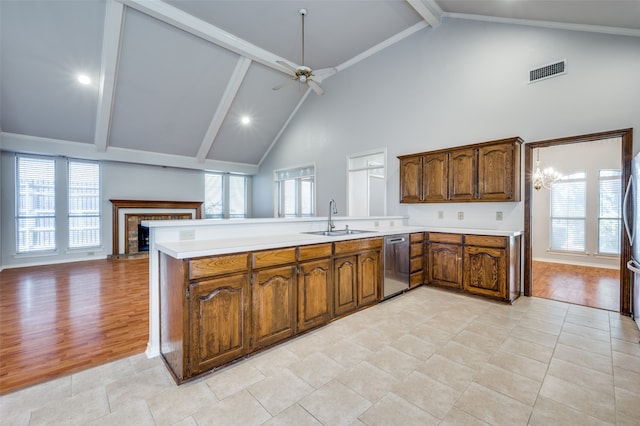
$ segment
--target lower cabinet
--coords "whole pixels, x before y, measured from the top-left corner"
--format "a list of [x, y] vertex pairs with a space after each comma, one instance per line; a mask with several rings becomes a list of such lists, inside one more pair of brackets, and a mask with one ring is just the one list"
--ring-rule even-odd
[[236, 359], [249, 353], [250, 335], [251, 307], [249, 281], [249, 274], [238, 274], [229, 276], [196, 282], [189, 284], [188, 304], [189, 316], [188, 324], [189, 338], [187, 374], [198, 374], [209, 370], [214, 367]]
[[352, 256], [342, 257], [334, 260], [334, 315], [339, 316], [343, 315], [356, 309], [357, 305], [357, 256]]
[[265, 347], [286, 339], [294, 335], [296, 322], [296, 291], [297, 287], [296, 266], [285, 266], [276, 268], [271, 268], [254, 272], [252, 279], [252, 295], [253, 345], [255, 349]]
[[300, 263], [297, 281], [298, 312], [297, 325], [297, 331], [304, 331], [329, 322], [332, 316], [332, 280], [331, 259], [323, 259], [315, 261]]
[[414, 288], [424, 283], [425, 279], [424, 244], [424, 233], [412, 233], [410, 236], [410, 288]]
[[325, 324], [337, 317], [378, 301], [382, 290], [382, 273], [381, 261], [382, 237], [357, 240], [187, 259], [177, 259], [160, 252], [160, 346], [161, 356], [177, 383], [181, 383], [256, 351], [289, 339], [297, 334]]
[[490, 297], [512, 303], [520, 295], [520, 236], [511, 237], [503, 236], [429, 233], [428, 256], [429, 269], [428, 278], [429, 284], [457, 289], [471, 294]]
[[462, 270], [462, 236], [457, 234], [429, 233], [428, 258], [428, 280], [430, 283], [457, 289], [461, 289], [463, 277]]

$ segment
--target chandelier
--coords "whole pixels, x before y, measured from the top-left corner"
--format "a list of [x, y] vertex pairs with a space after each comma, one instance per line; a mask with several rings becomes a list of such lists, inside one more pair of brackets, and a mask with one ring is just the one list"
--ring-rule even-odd
[[540, 190], [541, 188], [550, 189], [553, 185], [555, 183], [562, 178], [562, 174], [555, 170], [551, 167], [548, 167], [541, 171], [540, 166], [540, 157], [539, 159], [540, 150], [538, 148], [537, 152], [536, 169], [533, 175], [533, 185], [535, 190]]

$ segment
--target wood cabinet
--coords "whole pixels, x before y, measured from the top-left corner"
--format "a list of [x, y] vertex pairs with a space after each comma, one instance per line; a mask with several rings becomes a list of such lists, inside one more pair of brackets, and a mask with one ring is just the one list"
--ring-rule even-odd
[[400, 164], [400, 191], [402, 203], [465, 202], [488, 201], [520, 201], [520, 164], [522, 140], [517, 137], [449, 149], [399, 156]]
[[381, 262], [382, 238], [367, 238], [337, 242], [188, 259], [177, 259], [160, 252], [160, 355], [178, 384], [242, 357], [290, 338], [297, 334], [325, 324], [336, 317], [377, 302], [382, 294], [382, 273]]
[[299, 264], [298, 271], [297, 306], [298, 310], [297, 325], [297, 331], [304, 331], [329, 322], [332, 317], [333, 297], [333, 280], [331, 256], [332, 252], [332, 243], [299, 247], [299, 261], [303, 262]]
[[188, 300], [189, 318], [188, 329], [190, 334], [188, 351], [189, 361], [187, 374], [197, 374], [209, 370], [214, 367], [241, 357], [249, 352], [251, 308], [249, 282], [249, 274], [237, 274], [228, 276], [190, 283]]
[[160, 346], [162, 356], [170, 371], [178, 383], [212, 368], [250, 353], [251, 315], [251, 304], [247, 254], [236, 254], [186, 260], [179, 260], [160, 252]]
[[334, 259], [334, 316], [340, 316], [355, 310], [357, 306], [358, 279], [357, 278], [357, 256], [351, 256], [341, 257]]
[[334, 316], [340, 316], [362, 307], [377, 302], [382, 294], [382, 276], [383, 272], [381, 262], [382, 238], [371, 238], [338, 242], [334, 243], [334, 290]]
[[[502, 236], [429, 233], [429, 283], [465, 291], [471, 294], [486, 296], [509, 302], [513, 302], [520, 295], [520, 236], [510, 237]], [[432, 264], [435, 271], [431, 272]]]
[[471, 201], [476, 198], [478, 182], [477, 175], [477, 150], [473, 148], [459, 149], [453, 150], [448, 154], [449, 158], [448, 178], [449, 194], [448, 201]]
[[500, 143], [478, 147], [478, 199], [482, 201], [520, 201], [520, 179], [515, 179], [514, 176], [520, 176], [520, 143]]
[[444, 202], [448, 200], [448, 180], [449, 168], [448, 153], [444, 152], [422, 155], [423, 167], [423, 187], [421, 201], [428, 202]]
[[428, 266], [429, 282], [435, 284], [451, 288], [462, 289], [462, 236], [457, 234], [433, 233], [429, 233]]
[[423, 193], [422, 182], [423, 177], [422, 156], [411, 156], [413, 157], [401, 158], [400, 160], [401, 188], [400, 194], [402, 203], [417, 203], [422, 202], [423, 198], [422, 191]]
[[425, 259], [424, 250], [424, 233], [412, 233], [410, 236], [410, 288], [414, 288], [424, 283], [424, 257]]

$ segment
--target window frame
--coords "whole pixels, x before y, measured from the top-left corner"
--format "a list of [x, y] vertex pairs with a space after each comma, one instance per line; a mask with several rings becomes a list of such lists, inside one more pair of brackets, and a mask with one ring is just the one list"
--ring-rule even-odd
[[[74, 251], [102, 247], [102, 173], [99, 161], [75, 159], [69, 158], [67, 161], [67, 249]], [[91, 214], [76, 214], [72, 213], [72, 191], [71, 164], [89, 164], [97, 166], [97, 200], [93, 201], [97, 204], [97, 213]], [[92, 244], [72, 246], [72, 238], [71, 234], [73, 229], [71, 223], [73, 218], [92, 218], [97, 219], [98, 226], [97, 233], [98, 238], [96, 243]]]
[[[622, 186], [622, 169], [600, 169], [598, 172], [598, 199], [597, 222], [597, 247], [598, 249], [597, 254], [603, 256], [611, 256], [616, 257], [621, 255], [620, 240], [620, 234], [622, 231], [622, 211], [621, 198], [623, 193]], [[614, 180], [618, 182], [617, 189], [618, 187], [618, 213], [617, 217], [607, 217], [601, 216], [602, 208], [602, 182]], [[609, 221], [616, 220], [618, 228], [617, 240], [618, 244], [617, 252], [614, 253], [601, 250], [601, 221], [604, 220]], [[618, 176], [602, 176], [602, 172], [617, 172]]]
[[[274, 216], [279, 218], [294, 217], [314, 217], [316, 214], [316, 168], [315, 164], [308, 164], [308, 165], [274, 170], [274, 196], [275, 200], [274, 205]], [[282, 212], [287, 208], [286, 201], [288, 193], [284, 191], [286, 182], [293, 182], [295, 194], [295, 211], [293, 215]], [[308, 183], [310, 184], [308, 197], [304, 197], [309, 203], [309, 213], [303, 213], [303, 195], [304, 187], [303, 183]]]
[[[206, 219], [218, 219], [241, 218], [245, 218], [249, 217], [249, 196], [250, 176], [245, 174], [214, 171], [204, 171], [204, 178], [205, 185], [204, 192], [204, 205], [205, 203], [204, 214]], [[207, 192], [207, 176], [211, 176], [213, 175], [221, 177], [221, 214], [208, 215], [206, 205], [209, 199]], [[244, 192], [242, 197], [244, 210], [243, 214], [231, 214], [231, 178], [242, 178], [244, 183]]]
[[[549, 212], [549, 252], [567, 253], [586, 254], [587, 252], [586, 230], [587, 216], [587, 173], [583, 171], [578, 171], [571, 174], [563, 176], [562, 179], [555, 183], [550, 189]], [[584, 211], [582, 217], [576, 216], [554, 216], [554, 205], [553, 201], [554, 197], [554, 191], [558, 191], [558, 186], [568, 183], [574, 183], [576, 182], [581, 182], [584, 184], [583, 197]], [[578, 221], [582, 221], [582, 249], [578, 250], [559, 247], [554, 247], [553, 243], [554, 227], [554, 220]], [[581, 177], [573, 177], [577, 175], [581, 175]]]
[[[55, 253], [58, 249], [58, 225], [57, 227], [58, 216], [57, 201], [58, 203], [57, 184], [57, 174], [56, 159], [53, 157], [40, 156], [32, 155], [16, 154], [15, 159], [15, 246], [16, 254], [22, 255]], [[29, 201], [22, 198], [22, 180], [20, 175], [21, 169], [20, 163], [22, 159], [43, 161], [51, 165], [53, 169], [52, 174], [53, 199], [46, 202], [53, 205], [52, 213], [48, 214], [23, 214], [22, 210], [23, 201]], [[24, 231], [20, 224], [24, 219], [45, 219], [52, 221], [53, 225], [53, 237], [44, 238], [53, 241], [53, 245], [40, 249], [33, 249], [33, 244], [28, 244], [25, 249], [22, 243], [21, 233], [30, 231]]]

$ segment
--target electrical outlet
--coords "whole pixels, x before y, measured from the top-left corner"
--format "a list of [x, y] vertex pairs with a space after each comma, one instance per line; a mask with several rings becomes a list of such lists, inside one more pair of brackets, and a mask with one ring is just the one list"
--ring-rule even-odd
[[390, 221], [390, 226], [393, 227], [394, 225], [394, 221]]
[[458, 219], [459, 220], [464, 220], [464, 212], [460, 211], [460, 213], [459, 211], [457, 215]]
[[438, 219], [443, 219], [444, 217], [444, 212], [442, 211], [438, 211]]
[[194, 240], [195, 238], [195, 230], [183, 230], [179, 231], [179, 240]]
[[497, 211], [496, 214], [496, 221], [502, 221], [503, 219], [503, 212], [501, 211]]
[[379, 222], [378, 221], [374, 221], [374, 227], [379, 227]]

